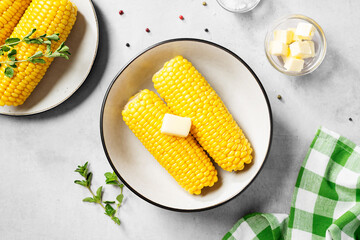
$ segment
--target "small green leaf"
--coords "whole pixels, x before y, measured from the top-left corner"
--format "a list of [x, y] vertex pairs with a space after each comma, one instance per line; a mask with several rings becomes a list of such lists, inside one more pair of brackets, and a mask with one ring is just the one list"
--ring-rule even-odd
[[3, 52], [7, 52], [10, 51], [10, 47], [6, 46], [3, 46], [2, 49]]
[[35, 54], [28, 58], [28, 59], [33, 58], [38, 58], [43, 56], [43, 55], [42, 51], [39, 51], [35, 53]]
[[86, 175], [87, 185], [88, 186], [92, 185], [91, 184], [92, 177], [92, 173], [90, 172]]
[[69, 51], [69, 47], [67, 46], [65, 46], [59, 50], [60, 53], [64, 53]]
[[13, 68], [9, 67], [7, 67], [6, 66], [5, 71], [4, 73], [6, 77], [11, 78], [13, 77], [14, 73], [14, 72]]
[[82, 186], [87, 187], [87, 181], [83, 180], [82, 181], [80, 180], [76, 180], [73, 182]]
[[40, 35], [39, 38], [43, 38], [46, 37], [47, 34], [42, 34], [44, 35]]
[[17, 51], [17, 50], [13, 48], [14, 49], [10, 49], [12, 50], [8, 53], [8, 57], [10, 57], [16, 55]]
[[57, 49], [56, 48], [56, 52], [57, 52], [63, 48], [65, 44], [63, 41]]
[[122, 193], [120, 194], [116, 197], [116, 199], [119, 203], [120, 205], [122, 202], [124, 197]]
[[55, 53], [52, 53], [46, 57], [52, 58], [59, 57], [61, 56], [61, 53], [57, 52], [53, 52]]
[[0, 51], [0, 56], [4, 55], [4, 52], [1, 48]]
[[28, 42], [31, 44], [42, 44], [43, 42], [43, 40], [41, 39], [30, 39]]
[[47, 39], [57, 41], [61, 38], [59, 38], [59, 33], [57, 33], [46, 37]]
[[117, 224], [120, 225], [121, 223], [119, 219], [120, 218], [114, 217], [110, 218]]
[[86, 202], [95, 202], [95, 200], [93, 198], [89, 197], [85, 198], [81, 201]]
[[114, 204], [116, 202], [114, 201], [104, 201], [105, 204]]
[[97, 189], [96, 194], [96, 195], [99, 199], [100, 201], [102, 197], [102, 186], [101, 186]]
[[37, 32], [36, 31], [36, 28], [35, 28], [31, 30], [31, 32], [26, 35], [23, 39], [24, 40], [26, 38], [28, 38], [33, 35], [33, 33]]
[[106, 181], [106, 185], [107, 184], [117, 185], [118, 184], [118, 180], [117, 176], [114, 172], [112, 173], [108, 172], [104, 174], [106, 178], [105, 183]]
[[17, 45], [20, 41], [20, 39], [18, 38], [9, 38], [5, 40], [5, 44], [12, 46], [13, 46]]
[[16, 61], [16, 59], [14, 55], [12, 55], [7, 58], [11, 61]]
[[51, 41], [47, 40], [46, 40], [42, 43], [49, 45], [51, 45]]
[[28, 61], [35, 64], [36, 63], [46, 64], [45, 63], [47, 62], [43, 59], [39, 58], [34, 58], [36, 59], [28, 59]]
[[109, 216], [113, 216], [114, 215], [116, 211], [115, 210], [110, 204], [106, 204], [105, 207], [105, 214]]
[[69, 58], [67, 54], [61, 53], [60, 52], [60, 57], [62, 57], [68, 60], [69, 60]]

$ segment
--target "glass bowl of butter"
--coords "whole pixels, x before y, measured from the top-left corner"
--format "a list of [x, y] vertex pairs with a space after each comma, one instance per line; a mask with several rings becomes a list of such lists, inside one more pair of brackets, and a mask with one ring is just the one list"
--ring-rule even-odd
[[327, 42], [323, 30], [313, 19], [302, 15], [290, 15], [279, 20], [271, 27], [267, 33], [265, 40], [265, 50], [267, 58], [272, 66], [279, 71], [285, 74], [293, 76], [301, 76], [313, 72], [322, 62], [326, 54]]

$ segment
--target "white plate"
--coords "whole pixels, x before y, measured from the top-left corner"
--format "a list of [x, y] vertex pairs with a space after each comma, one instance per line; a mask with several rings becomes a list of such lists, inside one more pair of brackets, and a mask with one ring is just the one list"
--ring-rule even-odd
[[[147, 49], [123, 68], [111, 84], [105, 97], [102, 109], [100, 126], [103, 146], [108, 159], [114, 170], [128, 188], [145, 200], [153, 204], [167, 209], [181, 211], [195, 211], [207, 209], [217, 206], [233, 198], [245, 189], [257, 175], [267, 156], [271, 141], [272, 129], [272, 121], [270, 105], [265, 92], [260, 82], [252, 70], [236, 55], [230, 51], [216, 44], [202, 40], [194, 39], [174, 39], [157, 44]], [[217, 167], [219, 180], [213, 187], [203, 189], [203, 194], [199, 196], [194, 196], [183, 190], [164, 168], [158, 163], [129, 129], [122, 119], [121, 112], [128, 99], [140, 90], [146, 88], [153, 90], [152, 77], [163, 65], [166, 61], [180, 54], [188, 59], [203, 75], [220, 96], [249, 139], [254, 149], [254, 162], [246, 170], [235, 173], [227, 172]]]
[[43, 78], [23, 105], [15, 107], [11, 106], [0, 107], [0, 114], [11, 115], [29, 115], [39, 113], [54, 108], [66, 100], [82, 85], [89, 73], [96, 56], [98, 45], [98, 23], [95, 11], [91, 0], [71, 0], [78, 7], [78, 15], [74, 26], [65, 44], [70, 47], [71, 56], [70, 60], [60, 59], [55, 59], [51, 65]]

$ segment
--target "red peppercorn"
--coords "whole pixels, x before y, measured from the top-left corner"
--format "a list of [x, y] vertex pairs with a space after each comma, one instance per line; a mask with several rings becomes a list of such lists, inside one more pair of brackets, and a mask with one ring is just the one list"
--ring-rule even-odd
[[178, 17], [182, 20], [184, 20], [184, 17], [181, 15]]
[[149, 30], [151, 29], [147, 28], [144, 30], [149, 33], [151, 31]]
[[122, 11], [121, 9], [119, 12], [120, 15], [123, 15], [124, 13], [123, 9]]

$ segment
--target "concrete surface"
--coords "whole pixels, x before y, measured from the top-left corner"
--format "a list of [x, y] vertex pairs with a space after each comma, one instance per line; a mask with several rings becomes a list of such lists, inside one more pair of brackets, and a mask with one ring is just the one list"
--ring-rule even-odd
[[[358, 29], [360, 2], [355, 0], [342, 1], [310, 0], [264, 0], [251, 12], [244, 14], [235, 14], [225, 11], [213, 0], [207, 0], [208, 4], [205, 8], [200, 0], [154, 0], [150, 1], [130, 0], [93, 0], [98, 15], [100, 31], [100, 43], [98, 55], [91, 73], [82, 87], [68, 100], [55, 109], [35, 116], [23, 117], [0, 116], [0, 239], [11, 240], [69, 239], [85, 240], [98, 239], [148, 239], [220, 239], [240, 217], [255, 211], [285, 213], [289, 212], [293, 188], [299, 168], [318, 126], [322, 125], [360, 143], [360, 109], [359, 66], [360, 33]], [[261, 173], [248, 189], [229, 203], [209, 211], [194, 213], [183, 213], [167, 211], [151, 205], [125, 189], [125, 200], [120, 212], [121, 226], [117, 226], [104, 215], [101, 207], [81, 202], [88, 194], [86, 190], [72, 182], [79, 177], [73, 171], [78, 164], [89, 161], [94, 175], [93, 185], [98, 186], [104, 182], [103, 172], [112, 171], [102, 150], [99, 127], [100, 109], [107, 87], [121, 67], [143, 49], [159, 41], [176, 37], [190, 37], [206, 39], [227, 47], [243, 58], [257, 74], [266, 89], [273, 110], [274, 132], [270, 155]], [[265, 34], [271, 23], [279, 18], [294, 13], [301, 13], [315, 19], [324, 29], [328, 42], [328, 52], [323, 64], [312, 74], [302, 77], [288, 77], [276, 71], [267, 61], [263, 48]], [[107, 187], [105, 195], [109, 198], [118, 192], [115, 188]], [[121, 8], [126, 13], [121, 16], [117, 13]], [[284, 98], [280, 101], [276, 98], [279, 93]], [[180, 14], [184, 16], [184, 22], [178, 18]], [[146, 27], [150, 28], [150, 33], [145, 32]], [[130, 49], [124, 45], [129, 42]]]

